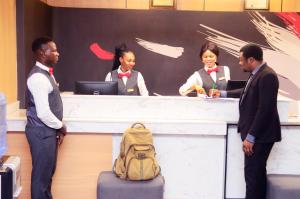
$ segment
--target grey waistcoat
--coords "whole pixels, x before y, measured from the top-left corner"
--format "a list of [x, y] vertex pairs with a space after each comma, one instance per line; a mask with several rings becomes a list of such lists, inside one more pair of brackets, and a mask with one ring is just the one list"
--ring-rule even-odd
[[[53, 92], [49, 93], [48, 98], [50, 109], [55, 116], [60, 120], [62, 121], [63, 115], [63, 106], [60, 94], [59, 89], [53, 78], [52, 78], [48, 72], [42, 69], [37, 66], [34, 66], [31, 71], [28, 77], [36, 73], [41, 73], [45, 75], [47, 77], [53, 88]], [[27, 86], [27, 90], [26, 90], [28, 98], [27, 117], [27, 124], [28, 126], [32, 126], [47, 127], [37, 116], [36, 108], [35, 103], [33, 97]]]
[[[225, 79], [224, 66], [218, 66], [219, 70], [219, 71], [216, 72], [216, 82], [214, 82], [210, 75], [206, 72], [204, 68], [201, 69], [197, 72], [199, 73], [203, 83], [203, 87], [208, 95], [210, 89], [212, 88], [214, 83], [216, 84], [217, 89], [222, 90], [226, 90], [227, 83]], [[221, 80], [219, 79], [222, 78]]]
[[137, 83], [138, 72], [133, 70], [131, 70], [131, 75], [127, 80], [126, 85], [124, 85], [124, 83], [122, 79], [118, 78], [118, 74], [117, 70], [115, 70], [111, 72], [111, 75], [112, 81], [118, 81], [118, 95], [140, 95]]

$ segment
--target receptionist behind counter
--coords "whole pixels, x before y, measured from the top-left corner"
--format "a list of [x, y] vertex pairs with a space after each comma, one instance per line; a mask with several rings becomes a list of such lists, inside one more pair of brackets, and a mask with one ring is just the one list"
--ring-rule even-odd
[[112, 71], [108, 73], [105, 79], [105, 81], [117, 81], [118, 83], [118, 95], [135, 95], [148, 96], [149, 94], [143, 77], [141, 73], [132, 69], [135, 65], [135, 56], [133, 52], [127, 48], [125, 44], [121, 44], [121, 45], [116, 47], [115, 50], [115, 54], [114, 61], [112, 69]]
[[198, 96], [205, 95], [209, 94], [209, 89], [221, 89], [226, 90], [227, 82], [230, 78], [230, 69], [226, 66], [218, 66], [217, 59], [219, 54], [219, 50], [216, 44], [211, 42], [207, 42], [202, 45], [199, 56], [205, 67], [195, 72], [187, 79], [186, 83], [181, 86], [179, 90], [180, 95], [184, 96], [191, 92], [191, 91], [196, 90]]

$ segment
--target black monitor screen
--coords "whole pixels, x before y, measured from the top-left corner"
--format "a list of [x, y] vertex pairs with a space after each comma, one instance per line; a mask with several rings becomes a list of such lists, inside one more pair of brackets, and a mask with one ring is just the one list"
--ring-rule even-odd
[[237, 89], [244, 88], [246, 84], [246, 81], [244, 80], [228, 80], [227, 85], [226, 91], [227, 90], [232, 90]]
[[76, 94], [89, 95], [118, 95], [118, 82], [116, 81], [76, 81], [75, 84], [75, 89], [74, 93]]

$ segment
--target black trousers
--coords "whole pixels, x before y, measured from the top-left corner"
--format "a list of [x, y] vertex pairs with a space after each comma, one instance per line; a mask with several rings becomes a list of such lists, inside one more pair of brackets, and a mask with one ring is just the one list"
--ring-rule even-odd
[[244, 170], [246, 185], [246, 199], [266, 199], [266, 163], [274, 143], [255, 143], [253, 148], [254, 152], [251, 156], [246, 156], [245, 154], [244, 165]]
[[30, 146], [30, 148], [32, 159], [31, 187], [31, 199], [52, 199], [51, 188], [52, 181], [52, 177], [55, 171], [57, 158], [57, 145], [56, 130], [45, 127], [30, 127], [26, 126], [25, 133]]

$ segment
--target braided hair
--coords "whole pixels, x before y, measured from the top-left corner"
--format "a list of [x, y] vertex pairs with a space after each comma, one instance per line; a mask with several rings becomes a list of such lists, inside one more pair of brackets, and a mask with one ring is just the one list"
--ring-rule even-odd
[[118, 69], [118, 67], [119, 67], [121, 63], [120, 64], [119, 58], [124, 56], [124, 54], [128, 52], [132, 52], [132, 51], [128, 49], [125, 43], [123, 43], [115, 47], [115, 53], [113, 62], [112, 71]]

